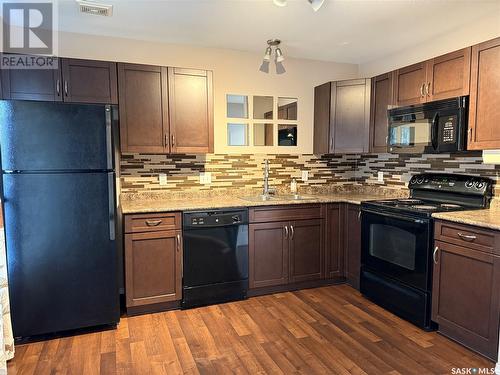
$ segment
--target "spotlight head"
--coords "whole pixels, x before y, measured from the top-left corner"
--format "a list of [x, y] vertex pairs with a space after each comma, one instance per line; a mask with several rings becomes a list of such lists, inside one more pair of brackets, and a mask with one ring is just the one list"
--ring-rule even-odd
[[263, 60], [268, 61], [270, 61], [272, 53], [272, 49], [269, 45], [266, 49], [265, 54], [263, 58]]
[[278, 47], [275, 52], [276, 52], [276, 62], [283, 62], [285, 59], [282, 52], [280, 48]]
[[273, 0], [274, 4], [277, 6], [282, 7], [286, 6], [287, 2], [287, 0]]
[[323, 5], [325, 0], [308, 0], [312, 7], [315, 12], [319, 10], [322, 6]]

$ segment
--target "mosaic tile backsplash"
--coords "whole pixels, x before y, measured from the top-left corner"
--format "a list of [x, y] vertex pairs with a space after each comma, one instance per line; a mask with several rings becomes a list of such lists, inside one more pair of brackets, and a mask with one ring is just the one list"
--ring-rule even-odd
[[[489, 177], [496, 181], [500, 178], [500, 165], [483, 164], [481, 152], [469, 152], [460, 154], [429, 154], [407, 155], [385, 154], [347, 155], [250, 155], [218, 154], [196, 155], [165, 155], [123, 154], [121, 158], [121, 192], [133, 192], [166, 190], [183, 192], [216, 189], [262, 189], [264, 159], [270, 160], [270, 186], [287, 187], [293, 177], [299, 181], [299, 188], [306, 186], [311, 187], [329, 185], [363, 185], [367, 184], [396, 189], [404, 189], [413, 174], [425, 172], [439, 172], [468, 174]], [[211, 172], [212, 184], [200, 184], [200, 172]], [[167, 177], [167, 185], [159, 186], [158, 173], [165, 173]], [[309, 181], [300, 182], [301, 170], [309, 170]], [[379, 170], [384, 173], [384, 183], [378, 183], [377, 178]], [[496, 195], [500, 195], [499, 189]]]

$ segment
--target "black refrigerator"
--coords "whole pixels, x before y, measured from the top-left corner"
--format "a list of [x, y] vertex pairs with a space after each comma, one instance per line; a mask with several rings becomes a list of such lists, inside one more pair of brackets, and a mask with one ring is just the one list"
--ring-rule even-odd
[[115, 241], [115, 178], [113, 148], [113, 126], [116, 110], [113, 106], [21, 101], [0, 101], [0, 137], [3, 201], [10, 301], [14, 337], [24, 339], [33, 336], [95, 326], [116, 324], [119, 320], [119, 298], [117, 274], [117, 251]]

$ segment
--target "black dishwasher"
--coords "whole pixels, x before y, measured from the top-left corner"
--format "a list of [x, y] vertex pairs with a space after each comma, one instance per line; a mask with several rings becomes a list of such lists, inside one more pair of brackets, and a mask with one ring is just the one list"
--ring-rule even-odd
[[188, 212], [183, 213], [183, 297], [181, 307], [187, 308], [242, 299], [246, 298], [248, 287], [248, 209], [229, 209], [223, 210]]

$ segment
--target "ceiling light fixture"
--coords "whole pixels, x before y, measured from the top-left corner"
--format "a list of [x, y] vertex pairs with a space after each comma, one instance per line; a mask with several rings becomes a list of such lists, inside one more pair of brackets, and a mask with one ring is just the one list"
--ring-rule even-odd
[[265, 73], [269, 73], [269, 67], [273, 52], [273, 47], [274, 49], [275, 59], [274, 59], [276, 66], [276, 74], [282, 74], [286, 71], [282, 63], [285, 59], [282, 51], [279, 47], [281, 40], [277, 39], [271, 39], [267, 41], [268, 46], [265, 51], [262, 63], [259, 70]]
[[[308, 1], [315, 12], [319, 10], [323, 4], [324, 4], [325, 0], [306, 0]], [[287, 0], [273, 0], [273, 2], [276, 6], [283, 7], [287, 5]]]

